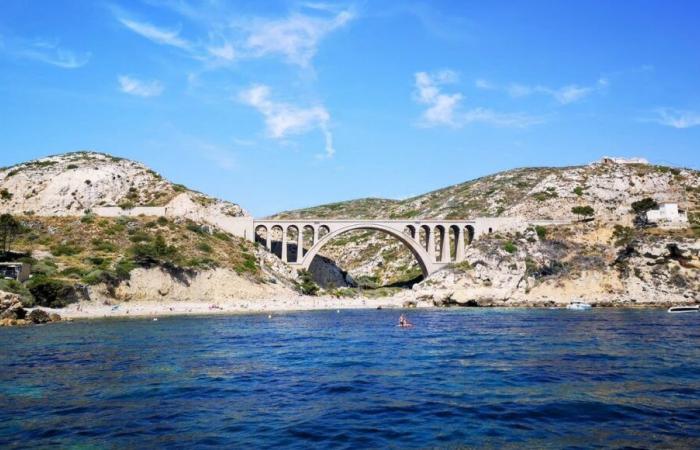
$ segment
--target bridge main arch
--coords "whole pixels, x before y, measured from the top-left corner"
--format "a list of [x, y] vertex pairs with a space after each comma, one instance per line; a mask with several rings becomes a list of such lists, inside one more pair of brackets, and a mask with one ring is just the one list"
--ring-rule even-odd
[[334, 238], [351, 231], [358, 230], [373, 230], [383, 232], [394, 237], [405, 245], [412, 253], [416, 259], [425, 278], [435, 271], [433, 260], [426, 250], [421, 246], [419, 242], [406, 233], [378, 223], [360, 223], [358, 224], [352, 224], [328, 233], [318, 240], [308, 251], [304, 256], [302, 263], [302, 268], [308, 270], [314, 258], [327, 243]]

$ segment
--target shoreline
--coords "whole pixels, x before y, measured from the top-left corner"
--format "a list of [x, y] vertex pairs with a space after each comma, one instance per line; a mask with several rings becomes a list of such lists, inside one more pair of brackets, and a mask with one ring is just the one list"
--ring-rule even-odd
[[57, 313], [64, 319], [72, 319], [133, 318], [151, 318], [173, 316], [258, 314], [302, 311], [364, 309], [398, 309], [404, 307], [404, 299], [387, 297], [378, 299], [360, 298], [353, 299], [328, 297], [312, 297], [301, 296], [294, 298], [287, 298], [280, 300], [261, 299], [249, 300], [224, 300], [217, 302], [177, 301], [165, 302], [160, 300], [152, 301], [136, 301], [120, 303], [115, 305], [96, 304], [92, 302], [81, 302], [62, 308], [40, 308], [50, 313]]
[[[277, 300], [266, 299], [244, 300], [223, 300], [219, 302], [185, 301], [168, 301], [158, 300], [125, 302], [114, 305], [93, 303], [86, 301], [70, 305], [64, 308], [40, 308], [49, 313], [57, 313], [65, 320], [87, 320], [117, 318], [136, 318], [140, 319], [176, 316], [206, 316], [285, 313], [294, 312], [373, 309], [449, 309], [453, 308], [520, 309], [565, 309], [566, 303], [533, 305], [516, 302], [509, 304], [493, 304], [474, 306], [461, 305], [437, 306], [428, 302], [419, 302], [408, 306], [404, 297], [366, 298], [347, 298], [299, 296]], [[676, 304], [664, 304], [663, 303], [629, 303], [596, 305], [593, 309], [665, 309]]]

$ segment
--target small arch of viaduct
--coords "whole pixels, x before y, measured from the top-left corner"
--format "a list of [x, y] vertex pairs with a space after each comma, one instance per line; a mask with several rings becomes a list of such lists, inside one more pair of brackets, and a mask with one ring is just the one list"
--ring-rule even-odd
[[[401, 242], [412, 252], [425, 276], [429, 275], [451, 263], [464, 261], [466, 247], [483, 231], [476, 220], [426, 220], [412, 221], [390, 220], [329, 220], [254, 220], [254, 240], [265, 245], [268, 250], [276, 254], [283, 261], [298, 268], [308, 269], [314, 258], [329, 241], [345, 233], [356, 230], [376, 230], [392, 236]], [[290, 231], [294, 236], [289, 239]]]

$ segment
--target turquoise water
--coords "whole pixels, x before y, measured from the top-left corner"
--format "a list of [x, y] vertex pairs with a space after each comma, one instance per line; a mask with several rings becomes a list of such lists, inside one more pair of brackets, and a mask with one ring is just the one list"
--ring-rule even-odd
[[700, 447], [700, 314], [671, 315], [661, 311], [603, 310], [576, 312], [561, 310], [502, 310], [474, 308], [407, 312], [415, 328], [396, 328], [399, 311], [382, 310], [287, 313], [268, 319], [266, 315], [162, 318], [156, 322], [145, 320], [103, 320], [0, 330], [0, 447], [48, 446], [101, 448], [198, 447], [403, 447], [589, 448], [594, 447]]

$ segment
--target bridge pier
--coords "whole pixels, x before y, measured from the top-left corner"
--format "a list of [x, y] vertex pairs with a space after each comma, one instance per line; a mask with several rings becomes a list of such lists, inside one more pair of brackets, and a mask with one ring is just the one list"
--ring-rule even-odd
[[287, 227], [282, 227], [282, 245], [281, 256], [281, 260], [286, 263], [288, 262], [287, 253], [287, 245], [288, 247], [287, 238], [287, 231], [288, 231]]
[[458, 227], [457, 230], [457, 237], [456, 252], [455, 259], [457, 263], [464, 261], [465, 255], [465, 236], [466, 227]]
[[449, 228], [446, 226], [441, 226], [441, 247], [440, 262], [446, 263], [450, 263], [450, 237]]
[[435, 227], [430, 226], [426, 228], [426, 234], [427, 234], [426, 238], [427, 252], [431, 262], [436, 262], [435, 240], [434, 235], [435, 231]]
[[303, 225], [299, 226], [297, 226], [298, 231], [297, 236], [297, 244], [296, 261], [297, 263], [301, 263], [303, 258]]

